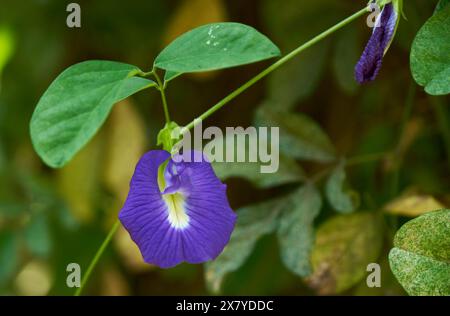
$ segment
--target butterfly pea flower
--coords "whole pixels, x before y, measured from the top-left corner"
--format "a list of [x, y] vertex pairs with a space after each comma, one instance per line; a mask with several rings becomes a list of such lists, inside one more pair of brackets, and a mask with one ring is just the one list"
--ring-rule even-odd
[[396, 1], [385, 4], [381, 12], [377, 18], [372, 34], [358, 62], [355, 67], [355, 78], [358, 83], [363, 84], [374, 80], [379, 72], [382, 64], [382, 60], [392, 41], [398, 24], [398, 19], [401, 1]]
[[[166, 150], [154, 150], [145, 154], [138, 163], [131, 181], [129, 194], [119, 216], [121, 222], [139, 248], [145, 262], [164, 268], [172, 267], [184, 261], [192, 264], [201, 263], [216, 258], [228, 243], [236, 221], [236, 216], [229, 204], [226, 194], [226, 186], [216, 176], [211, 165], [200, 151], [195, 151], [171, 156]], [[191, 157], [187, 159], [182, 157]]]

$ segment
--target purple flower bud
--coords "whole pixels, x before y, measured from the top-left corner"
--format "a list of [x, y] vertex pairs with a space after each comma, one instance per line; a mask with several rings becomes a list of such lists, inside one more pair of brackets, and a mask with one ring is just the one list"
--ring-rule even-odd
[[396, 26], [398, 15], [395, 11], [392, 3], [388, 3], [384, 7], [381, 13], [377, 18], [376, 25], [360, 59], [356, 65], [355, 70], [355, 78], [357, 82], [361, 84], [373, 81], [376, 77], [381, 67], [383, 57], [392, 40]]
[[236, 216], [230, 207], [226, 194], [226, 186], [216, 177], [210, 163], [206, 159], [201, 152], [194, 151], [190, 153], [192, 162], [186, 162], [181, 159], [170, 159], [164, 172], [165, 187], [161, 189], [158, 183], [158, 171], [160, 166], [170, 158], [170, 154], [163, 150], [156, 150], [146, 153], [140, 160], [131, 181], [129, 194], [122, 210], [119, 215], [119, 219], [129, 233], [131, 237], [138, 246], [145, 261], [163, 268], [172, 267], [184, 261], [191, 263], [201, 263], [216, 258], [228, 243], [236, 221]]

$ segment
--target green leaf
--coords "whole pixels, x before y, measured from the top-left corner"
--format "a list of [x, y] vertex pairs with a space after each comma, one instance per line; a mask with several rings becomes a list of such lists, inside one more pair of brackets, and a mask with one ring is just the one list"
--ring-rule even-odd
[[[209, 143], [211, 146], [215, 145], [220, 146], [220, 141], [224, 145], [228, 144], [233, 140], [234, 144], [234, 162], [220, 162], [214, 161], [212, 164], [215, 172], [218, 177], [223, 180], [233, 177], [238, 177], [247, 179], [259, 188], [267, 188], [288, 183], [304, 181], [306, 177], [302, 168], [291, 158], [283, 154], [279, 155], [279, 159], [278, 170], [274, 173], [262, 173], [260, 167], [269, 165], [272, 162], [261, 162], [259, 158], [254, 162], [249, 161], [251, 156], [258, 158], [258, 151], [263, 146], [267, 146], [263, 149], [269, 148], [260, 138], [259, 141], [256, 134], [248, 134], [248, 136], [240, 135], [246, 137], [245, 147], [239, 148], [237, 138], [233, 134], [234, 139], [229, 135], [222, 137], [216, 138]], [[246, 153], [246, 157], [245, 161], [241, 162], [237, 159], [239, 150]], [[249, 146], [253, 142], [254, 146]]]
[[280, 223], [278, 229], [278, 236], [281, 250], [281, 257], [285, 265], [293, 272], [300, 276], [304, 277], [310, 275], [311, 269], [309, 257], [314, 243], [314, 221], [320, 211], [322, 203], [320, 194], [315, 187], [308, 185], [300, 189], [296, 194], [296, 203], [292, 203], [291, 207], [285, 210], [280, 219]]
[[32, 254], [43, 257], [47, 256], [51, 250], [51, 239], [49, 231], [50, 228], [48, 224], [48, 220], [46, 216], [42, 214], [35, 214], [28, 225], [25, 229], [25, 240], [28, 247]]
[[359, 197], [357, 193], [347, 188], [345, 168], [345, 164], [343, 160], [332, 172], [328, 179], [326, 183], [325, 190], [327, 199], [332, 207], [337, 211], [343, 213], [349, 213], [354, 211], [358, 207], [359, 201]]
[[427, 213], [408, 222], [399, 229], [394, 238], [394, 246], [389, 255], [390, 266], [395, 276], [407, 292], [411, 295], [450, 295], [450, 210], [445, 209], [438, 211]]
[[450, 63], [448, 67], [439, 73], [426, 85], [425, 90], [428, 94], [435, 95], [441, 95], [450, 93]]
[[446, 5], [430, 18], [422, 27], [417, 34], [412, 46], [410, 60], [410, 64], [413, 77], [419, 85], [424, 86], [427, 93], [433, 95], [442, 95], [450, 93], [450, 5]]
[[335, 150], [329, 138], [317, 123], [309, 117], [303, 114], [298, 113], [276, 112], [270, 108], [270, 103], [263, 106], [259, 109], [255, 119], [257, 126], [270, 126], [279, 127], [279, 135], [280, 151], [289, 157], [300, 159], [322, 162], [329, 162], [335, 160]]
[[359, 282], [366, 274], [367, 264], [377, 262], [378, 257], [382, 248], [383, 238], [383, 229], [381, 217], [378, 214], [369, 212], [358, 212], [347, 215], [339, 215], [334, 217], [327, 221], [318, 228], [316, 235], [316, 242], [311, 257], [311, 261], [313, 268], [313, 274], [307, 281], [312, 288], [316, 289], [318, 293], [323, 295], [340, 293], [350, 288]]
[[389, 258], [391, 265], [391, 269], [397, 278], [409, 295], [420, 296], [450, 296], [450, 272], [449, 263], [439, 261], [407, 251], [397, 248], [393, 248], [389, 254]]
[[19, 240], [16, 235], [12, 232], [8, 232], [2, 231], [0, 235], [0, 286], [9, 280], [9, 279], [16, 269], [19, 261], [19, 251], [20, 245]]
[[[201, 26], [186, 33], [177, 38], [160, 53], [154, 62], [154, 66], [168, 71], [171, 73], [176, 72], [181, 73], [205, 71], [227, 68], [251, 63], [278, 56], [281, 54], [278, 48], [265, 36], [253, 28], [249, 26], [237, 23], [225, 22], [227, 23], [214, 23]], [[165, 79], [171, 79], [171, 75]]]
[[87, 61], [72, 66], [67, 69], [56, 78], [41, 98], [32, 117], [30, 125], [31, 137], [36, 151], [46, 164], [52, 167], [62, 167], [90, 140], [104, 122], [115, 103], [141, 90], [156, 85], [153, 81], [138, 77], [132, 77], [141, 72], [137, 67], [122, 63], [107, 61]]
[[445, 209], [438, 211], [430, 212], [408, 222], [399, 229], [394, 239], [394, 246], [415, 253], [441, 261], [450, 262], [450, 210]]
[[205, 276], [208, 288], [213, 292], [218, 292], [222, 285], [224, 277], [229, 273], [238, 269], [246, 260], [250, 255], [253, 250], [258, 239], [276, 229], [277, 222], [277, 218], [281, 210], [286, 204], [285, 199], [275, 199], [268, 201], [242, 208], [237, 211], [238, 217], [236, 226], [233, 232], [229, 243], [221, 254], [213, 261], [206, 264], [205, 269]]
[[164, 80], [166, 83], [172, 80], [181, 75], [183, 74], [179, 72], [166, 71], [164, 76]]

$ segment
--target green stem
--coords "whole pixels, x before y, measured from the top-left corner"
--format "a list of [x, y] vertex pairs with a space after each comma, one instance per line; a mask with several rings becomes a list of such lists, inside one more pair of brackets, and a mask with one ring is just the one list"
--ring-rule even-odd
[[82, 279], [80, 286], [76, 291], [74, 295], [75, 296], [80, 296], [80, 295], [83, 290], [93, 271], [100, 258], [101, 257], [112, 238], [115, 233], [120, 226], [120, 224], [119, 220], [117, 220], [112, 227], [109, 232], [107, 236], [100, 247], [97, 251], [94, 257], [90, 263]]
[[232, 92], [201, 115], [195, 120], [189, 123], [184, 129], [185, 131], [194, 127], [198, 119], [203, 120], [207, 118], [253, 85], [266, 76], [290, 60], [303, 51], [324, 39], [330, 35], [358, 18], [367, 12], [367, 8], [364, 8], [325, 31], [315, 37], [297, 48], [268, 67], [241, 86]]
[[171, 120], [170, 119], [169, 111], [167, 101], [165, 93], [165, 87], [162, 82], [157, 73], [154, 69], [152, 72], [158, 84], [158, 90], [160, 91], [161, 95], [162, 102], [163, 104], [164, 112], [166, 123], [170, 123]]

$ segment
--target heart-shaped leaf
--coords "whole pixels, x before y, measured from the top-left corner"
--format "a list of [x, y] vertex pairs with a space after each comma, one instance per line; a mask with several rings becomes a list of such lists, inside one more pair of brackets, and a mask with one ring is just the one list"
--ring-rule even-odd
[[214, 23], [201, 26], [190, 31], [182, 35], [176, 39], [163, 50], [157, 57], [153, 66], [169, 71], [166, 80], [173, 78], [176, 73], [181, 73], [205, 71], [227, 68], [252, 63], [281, 55], [279, 49], [265, 36], [253, 28], [249, 26], [237, 23], [226, 22], [224, 23]]
[[408, 222], [399, 229], [394, 239], [394, 246], [389, 255], [390, 266], [395, 276], [405, 289], [411, 295], [450, 295], [450, 210], [445, 209], [438, 211], [427, 213]]
[[424, 86], [427, 93], [433, 95], [442, 95], [450, 93], [450, 4], [438, 9], [436, 13], [427, 21], [417, 34], [412, 46], [410, 60], [411, 70], [414, 78], [419, 85]]
[[52, 167], [62, 167], [90, 140], [104, 122], [115, 103], [141, 90], [156, 85], [153, 81], [135, 76], [141, 72], [138, 68], [131, 65], [109, 61], [86, 61], [72, 66], [67, 69], [56, 78], [41, 98], [32, 117], [30, 125], [31, 138], [35, 149], [44, 162]]

